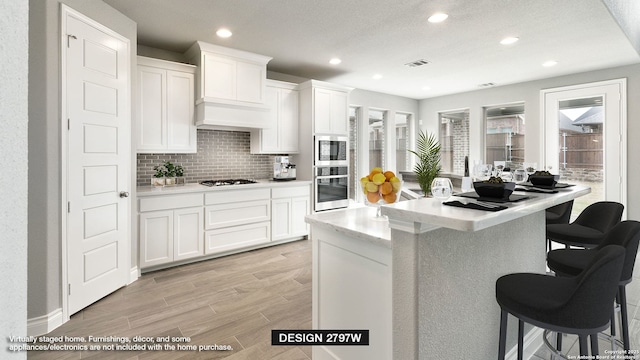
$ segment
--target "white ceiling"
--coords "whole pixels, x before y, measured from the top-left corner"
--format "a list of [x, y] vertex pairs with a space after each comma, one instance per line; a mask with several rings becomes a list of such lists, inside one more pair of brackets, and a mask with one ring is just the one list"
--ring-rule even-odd
[[[103, 0], [138, 23], [138, 44], [181, 53], [198, 40], [273, 57], [267, 68], [271, 71], [332, 82], [357, 88], [419, 99], [478, 89], [480, 84], [493, 83], [497, 86], [636, 63], [640, 63], [640, 57], [601, 0], [317, 0]], [[445, 12], [450, 16], [444, 23], [430, 24], [426, 18], [436, 12]], [[218, 38], [214, 32], [221, 27], [228, 27], [234, 35], [227, 39]], [[419, 59], [430, 60], [430, 64], [416, 68], [409, 68], [403, 64]], [[499, 45], [500, 40], [508, 36], [519, 37], [520, 41], [510, 46]], [[327, 63], [331, 57], [341, 57], [342, 63], [336, 66]], [[555, 60], [559, 64], [548, 68], [540, 65], [547, 60]], [[371, 77], [380, 73], [382, 78], [376, 81]]]

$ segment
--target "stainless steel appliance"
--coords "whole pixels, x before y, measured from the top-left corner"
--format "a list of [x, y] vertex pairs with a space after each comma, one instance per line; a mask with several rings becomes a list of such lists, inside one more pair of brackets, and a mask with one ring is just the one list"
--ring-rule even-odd
[[314, 207], [315, 211], [319, 211], [332, 209], [343, 208], [349, 206], [349, 177], [348, 166], [318, 166], [315, 168], [314, 189]]
[[314, 165], [317, 167], [322, 166], [348, 166], [348, 137], [344, 136], [316, 136], [315, 139]]
[[289, 156], [276, 156], [274, 163], [274, 169], [273, 180], [279, 180], [277, 181], [288, 180], [296, 180], [296, 165], [289, 163]]
[[238, 185], [249, 184], [257, 183], [257, 181], [246, 179], [225, 179], [223, 180], [209, 180], [201, 181], [200, 184], [211, 187], [216, 186]]

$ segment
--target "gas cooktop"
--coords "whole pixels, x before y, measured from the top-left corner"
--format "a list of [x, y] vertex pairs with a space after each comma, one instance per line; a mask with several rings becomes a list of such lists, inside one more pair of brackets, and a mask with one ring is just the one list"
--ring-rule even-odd
[[257, 181], [246, 179], [226, 179], [222, 180], [209, 180], [201, 181], [200, 184], [211, 187], [214, 186], [238, 185], [246, 184], [250, 184], [257, 183]]

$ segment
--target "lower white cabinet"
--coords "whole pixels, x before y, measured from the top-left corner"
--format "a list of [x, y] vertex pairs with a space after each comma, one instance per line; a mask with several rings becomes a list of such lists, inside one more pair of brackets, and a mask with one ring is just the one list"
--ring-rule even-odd
[[276, 188], [272, 189], [272, 198], [271, 202], [272, 216], [272, 241], [298, 237], [302, 237], [308, 235], [308, 226], [303, 218], [310, 213], [310, 187], [308, 186], [302, 186], [283, 188]]
[[224, 252], [240, 248], [271, 242], [271, 221], [270, 188], [257, 188], [255, 189], [233, 190], [216, 193], [205, 194], [205, 254], [212, 254]]
[[190, 194], [186, 195], [175, 195], [140, 199], [139, 231], [140, 245], [140, 267], [143, 268], [170, 263], [176, 261], [193, 258], [204, 255], [204, 237], [203, 224], [204, 214], [202, 205], [203, 201], [203, 194]]

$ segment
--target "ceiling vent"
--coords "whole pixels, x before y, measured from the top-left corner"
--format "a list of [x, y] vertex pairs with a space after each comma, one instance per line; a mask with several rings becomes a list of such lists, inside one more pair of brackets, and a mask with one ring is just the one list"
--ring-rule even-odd
[[429, 61], [424, 59], [421, 59], [414, 61], [404, 64], [405, 66], [413, 68], [418, 67], [429, 64], [431, 62]]
[[487, 87], [491, 87], [496, 86], [496, 83], [490, 82], [489, 83], [479, 84], [478, 87], [483, 88]]

